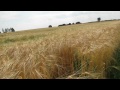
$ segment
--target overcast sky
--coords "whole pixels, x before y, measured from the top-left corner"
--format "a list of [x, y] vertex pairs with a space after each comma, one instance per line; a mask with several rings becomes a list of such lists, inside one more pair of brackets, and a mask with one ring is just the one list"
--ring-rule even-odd
[[0, 30], [1, 32], [2, 28], [8, 28], [12, 27], [17, 31], [31, 29], [40, 28], [44, 28], [50, 26], [48, 25], [57, 26], [60, 24], [78, 22], [78, 21], [82, 23], [86, 22], [95, 21], [96, 21], [98, 17], [101, 17], [102, 20], [115, 19], [120, 19], [120, 11], [0, 11]]

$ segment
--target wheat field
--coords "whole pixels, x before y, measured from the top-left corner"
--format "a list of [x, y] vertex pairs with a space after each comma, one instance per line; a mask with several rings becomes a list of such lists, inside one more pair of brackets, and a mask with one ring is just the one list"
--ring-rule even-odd
[[8, 33], [0, 34], [0, 79], [90, 79], [99, 79], [116, 78], [120, 78], [120, 67], [119, 69], [120, 61], [119, 53], [120, 43], [120, 23], [119, 19], [114, 21], [109, 21], [101, 22], [89, 23], [79, 24], [67, 26], [48, 28], [29, 30], [23, 31], [19, 31], [12, 33]]

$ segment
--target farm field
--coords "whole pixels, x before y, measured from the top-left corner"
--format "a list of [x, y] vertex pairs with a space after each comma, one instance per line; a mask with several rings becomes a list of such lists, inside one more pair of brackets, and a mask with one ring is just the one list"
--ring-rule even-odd
[[65, 26], [48, 28], [30, 30], [13, 32], [9, 33], [1, 33], [0, 36], [0, 79], [110, 79], [119, 79], [120, 77], [120, 20], [114, 20], [112, 21], [99, 22], [78, 24]]

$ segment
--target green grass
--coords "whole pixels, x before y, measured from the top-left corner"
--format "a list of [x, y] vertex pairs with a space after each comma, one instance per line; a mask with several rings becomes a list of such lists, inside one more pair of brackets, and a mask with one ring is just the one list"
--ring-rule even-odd
[[115, 50], [113, 54], [113, 60], [111, 60], [111, 61], [108, 68], [106, 70], [106, 77], [110, 79], [120, 79], [120, 44]]
[[76, 71], [81, 70], [82, 66], [81, 68], [81, 60], [79, 54], [78, 56], [78, 52], [75, 52], [74, 57], [74, 64], [73, 62], [74, 66], [74, 71]]
[[1, 40], [0, 43], [1, 44], [13, 43], [18, 42], [24, 42], [30, 40], [28, 41], [33, 40], [37, 40], [41, 38], [47, 36], [43, 34], [41, 35], [36, 35], [24, 36], [20, 37], [22, 36], [18, 37], [12, 37], [14, 38], [9, 37], [5, 37], [7, 38]]

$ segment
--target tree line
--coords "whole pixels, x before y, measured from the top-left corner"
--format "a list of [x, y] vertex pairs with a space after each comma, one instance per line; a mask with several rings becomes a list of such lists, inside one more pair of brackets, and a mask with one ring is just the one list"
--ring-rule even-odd
[[[81, 24], [81, 22], [77, 22], [75, 23], [63, 24], [57, 26], [59, 27], [60, 26], [64, 26], [77, 24]], [[50, 28], [53, 26], [51, 25], [47, 26]]]
[[[11, 32], [15, 32], [15, 29], [13, 28], [7, 28], [3, 29], [2, 27], [2, 32], [5, 33]], [[0, 33], [1, 33], [1, 32], [0, 31]]]
[[[75, 23], [63, 24], [57, 26], [59, 27], [60, 26], [64, 26], [77, 24], [81, 24], [81, 22], [77, 22]], [[98, 19], [97, 17], [97, 21], [100, 22], [101, 20], [100, 16]], [[51, 25], [47, 26], [50, 28], [53, 26]]]

